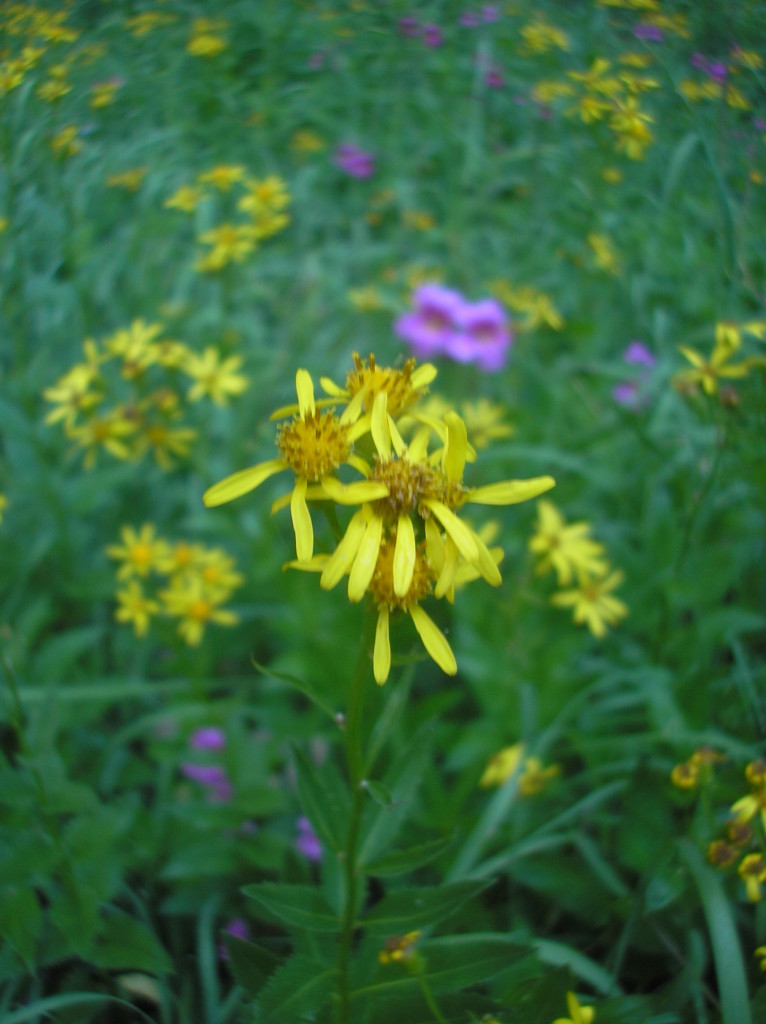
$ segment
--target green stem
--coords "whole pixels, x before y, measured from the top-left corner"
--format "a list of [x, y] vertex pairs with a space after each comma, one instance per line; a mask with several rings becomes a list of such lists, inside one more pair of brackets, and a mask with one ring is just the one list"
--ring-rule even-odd
[[442, 1015], [428, 985], [427, 980], [424, 974], [420, 973], [418, 976], [420, 987], [427, 1004], [435, 1020], [441, 1024], [446, 1024], [445, 1018]]
[[338, 959], [338, 1024], [351, 1024], [351, 1007], [349, 971], [355, 924], [362, 881], [356, 863], [358, 842], [365, 794], [362, 786], [364, 767], [364, 761], [362, 748], [364, 691], [370, 676], [370, 651], [375, 625], [375, 617], [371, 610], [367, 613], [357, 661], [350, 685], [345, 726], [346, 753], [349, 781], [352, 793], [352, 799], [343, 862], [344, 886], [344, 906], [341, 926]]

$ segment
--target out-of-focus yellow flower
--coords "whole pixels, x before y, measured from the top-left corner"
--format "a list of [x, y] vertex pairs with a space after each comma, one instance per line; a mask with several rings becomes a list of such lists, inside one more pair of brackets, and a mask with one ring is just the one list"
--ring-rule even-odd
[[128, 442], [136, 433], [136, 424], [134, 420], [126, 416], [124, 410], [118, 408], [106, 413], [102, 416], [94, 416], [80, 425], [72, 426], [67, 433], [71, 436], [85, 452], [84, 465], [89, 469], [94, 466], [98, 449], [103, 448], [116, 458], [127, 462], [135, 457], [135, 448]]
[[8, 499], [4, 494], [0, 494], [0, 524], [2, 524], [4, 512], [6, 508], [8, 503]]
[[761, 884], [766, 881], [766, 858], [760, 853], [750, 853], [743, 858], [738, 867], [738, 873], [745, 886], [747, 897], [751, 902], [758, 902], [762, 899]]
[[138, 191], [149, 168], [143, 167], [138, 167], [108, 177], [106, 181], [107, 187], [120, 187], [132, 192]]
[[586, 93], [580, 97], [576, 104], [565, 112], [570, 116], [578, 114], [583, 123], [590, 124], [604, 119], [608, 113], [613, 110], [613, 106], [611, 102], [605, 100], [593, 93]]
[[623, 180], [623, 175], [622, 171], [614, 167], [606, 167], [602, 172], [602, 178], [610, 184], [617, 184]]
[[572, 607], [574, 623], [586, 626], [595, 638], [602, 638], [607, 632], [607, 628], [615, 626], [628, 614], [628, 608], [621, 600], [613, 596], [611, 592], [619, 586], [623, 579], [623, 572], [615, 571], [598, 579], [584, 574], [579, 574], [579, 582], [576, 588], [554, 594], [550, 600], [556, 607]]
[[186, 48], [191, 55], [209, 58], [216, 56], [228, 47], [228, 41], [223, 37], [210, 33], [196, 33], [189, 37]]
[[707, 852], [707, 858], [710, 864], [722, 870], [726, 869], [734, 864], [739, 856], [739, 852], [736, 846], [719, 839], [714, 841], [709, 844]]
[[501, 750], [491, 757], [480, 780], [480, 786], [485, 788], [501, 785], [518, 772], [517, 785], [519, 796], [526, 797], [536, 795], [543, 791], [548, 782], [560, 773], [560, 766], [552, 765], [544, 768], [541, 760], [536, 757], [525, 757], [526, 749], [524, 744], [517, 743]]
[[617, 102], [617, 106], [610, 119], [610, 127], [617, 136], [617, 149], [624, 151], [629, 158], [635, 160], [643, 159], [646, 149], [654, 140], [649, 125], [653, 123], [652, 117], [640, 109], [638, 101], [632, 96]]
[[766, 971], [766, 946], [760, 946], [754, 950], [754, 956], [761, 958], [760, 967], [760, 971]]
[[158, 602], [146, 596], [140, 582], [132, 578], [123, 589], [117, 591], [116, 595], [119, 605], [115, 613], [115, 617], [118, 622], [129, 623], [133, 625], [136, 636], [143, 637], [147, 633], [152, 615], [159, 614], [160, 606]]
[[414, 946], [421, 934], [419, 931], [414, 931], [402, 936], [396, 936], [387, 940], [384, 947], [378, 954], [379, 962], [383, 965], [394, 963], [405, 964], [415, 956]]
[[747, 361], [736, 363], [729, 362], [733, 349], [726, 345], [716, 344], [709, 358], [706, 358], [694, 349], [687, 346], [679, 346], [679, 350], [692, 365], [692, 369], [681, 371], [674, 376], [673, 383], [682, 390], [690, 388], [695, 390], [699, 385], [706, 394], [712, 396], [718, 391], [720, 379], [737, 379], [747, 376], [751, 364]]
[[137, 435], [138, 452], [136, 457], [140, 457], [147, 451], [151, 451], [157, 464], [164, 469], [171, 469], [176, 458], [185, 458], [189, 453], [191, 445], [198, 435], [193, 428], [183, 427], [174, 427], [168, 422], [149, 420], [145, 414], [151, 410], [151, 399], [142, 405], [141, 411], [144, 417]]
[[71, 84], [62, 77], [52, 78], [42, 83], [36, 90], [38, 96], [45, 101], [52, 103], [58, 101], [70, 92], [72, 87]]
[[559, 509], [550, 501], [542, 498], [537, 505], [538, 518], [535, 533], [528, 543], [529, 550], [540, 558], [536, 568], [537, 574], [543, 574], [551, 570], [555, 571], [559, 587], [567, 586], [575, 576], [604, 576], [608, 570], [608, 564], [603, 557], [604, 546], [590, 538], [591, 525], [584, 521], [568, 524]]
[[519, 52], [526, 55], [540, 54], [548, 52], [552, 49], [569, 50], [570, 46], [567, 35], [562, 31], [543, 18], [538, 17], [521, 28], [520, 33], [524, 42], [520, 48]]
[[134, 36], [140, 37], [149, 33], [158, 27], [172, 23], [176, 20], [176, 16], [168, 13], [157, 11], [148, 11], [139, 14], [127, 19], [125, 23], [126, 27], [131, 31]]
[[199, 237], [199, 241], [210, 246], [210, 251], [198, 260], [194, 267], [199, 271], [206, 272], [217, 272], [232, 262], [243, 262], [250, 253], [254, 251], [256, 243], [251, 230], [245, 226], [229, 223], [225, 223], [204, 233]]
[[621, 268], [621, 262], [619, 254], [609, 236], [602, 234], [592, 233], [587, 236], [587, 243], [593, 255], [594, 262], [598, 268], [613, 276], [619, 276]]
[[386, 304], [384, 298], [379, 289], [373, 285], [369, 285], [364, 287], [349, 290], [348, 297], [349, 301], [353, 308], [361, 312], [369, 312], [384, 309]]
[[205, 196], [204, 190], [197, 186], [181, 186], [165, 201], [164, 206], [171, 209], [178, 209], [188, 213], [193, 212]]
[[114, 102], [117, 92], [121, 86], [121, 82], [117, 80], [111, 80], [104, 82], [96, 83], [91, 88], [91, 96], [89, 104], [92, 108], [97, 109], [109, 106]]
[[725, 100], [727, 105], [735, 109], [750, 110], [751, 104], [740, 90], [731, 83], [727, 83], [725, 90]]
[[425, 231], [432, 230], [435, 226], [435, 220], [432, 215], [424, 211], [412, 210], [403, 212], [402, 218], [405, 226], [420, 231]]
[[68, 157], [76, 154], [82, 150], [82, 143], [78, 137], [79, 133], [79, 128], [75, 125], [68, 125], [54, 136], [50, 141], [50, 146], [54, 153], [60, 156]]
[[236, 614], [219, 606], [227, 599], [219, 591], [206, 587], [200, 577], [179, 577], [173, 580], [169, 588], [158, 593], [164, 610], [170, 615], [179, 619], [178, 632], [190, 646], [198, 646], [201, 641], [207, 624], [212, 622], [220, 625], [233, 626], [238, 624], [239, 619]]
[[480, 398], [474, 401], [466, 401], [460, 405], [460, 411], [467, 428], [469, 440], [477, 450], [486, 449], [493, 441], [511, 437], [516, 429], [504, 419], [507, 413], [506, 408], [485, 398]]
[[189, 401], [196, 401], [207, 395], [217, 404], [226, 405], [230, 396], [241, 394], [249, 385], [247, 378], [238, 373], [243, 361], [241, 356], [233, 356], [223, 359], [220, 351], [213, 347], [207, 347], [202, 355], [192, 353], [188, 356], [184, 369], [187, 375], [191, 377], [194, 383], [188, 394]]
[[591, 1006], [582, 1006], [574, 993], [568, 992], [566, 997], [569, 1017], [565, 1018], [557, 1018], [552, 1024], [592, 1024], [595, 1018], [595, 1009]]
[[317, 133], [309, 129], [299, 129], [293, 135], [291, 139], [291, 148], [298, 153], [313, 153], [318, 152], [326, 148], [326, 144], [322, 137]]
[[146, 577], [168, 558], [168, 543], [156, 536], [156, 527], [150, 523], [145, 523], [138, 532], [131, 526], [123, 526], [121, 530], [121, 545], [109, 545], [105, 550], [109, 557], [118, 560], [121, 564], [116, 575], [119, 580], [128, 579], [134, 576]]
[[532, 95], [537, 103], [548, 104], [559, 98], [565, 98], [574, 94], [574, 88], [570, 83], [558, 80], [542, 80], [533, 86]]
[[234, 184], [244, 181], [246, 174], [244, 166], [237, 164], [235, 165], [217, 165], [210, 170], [199, 174], [197, 179], [200, 184], [208, 184], [221, 191], [229, 191]]
[[746, 50], [739, 47], [734, 47], [732, 51], [732, 58], [738, 64], [753, 70], [761, 70], [764, 66], [764, 61], [762, 56], [758, 52], [751, 50]]
[[490, 283], [490, 290], [515, 313], [523, 314], [524, 319], [515, 323], [515, 327], [521, 331], [535, 330], [542, 325], [546, 325], [559, 332], [564, 326], [564, 319], [548, 295], [530, 286], [516, 286], [503, 279], [496, 279]]
[[238, 208], [254, 216], [281, 211], [290, 204], [290, 195], [284, 180], [278, 176], [273, 175], [262, 179], [246, 179], [244, 183], [246, 188], [246, 193], [237, 203]]

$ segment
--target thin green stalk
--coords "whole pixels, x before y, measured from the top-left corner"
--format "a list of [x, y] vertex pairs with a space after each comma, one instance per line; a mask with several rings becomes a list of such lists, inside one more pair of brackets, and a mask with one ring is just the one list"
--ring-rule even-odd
[[446, 1024], [445, 1018], [442, 1015], [428, 985], [426, 977], [423, 973], [419, 973], [418, 979], [422, 993], [431, 1012], [435, 1020], [441, 1024]]

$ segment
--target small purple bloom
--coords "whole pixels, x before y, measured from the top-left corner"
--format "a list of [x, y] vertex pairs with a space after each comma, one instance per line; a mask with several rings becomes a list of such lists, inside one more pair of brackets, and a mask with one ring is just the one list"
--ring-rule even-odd
[[460, 17], [459, 24], [465, 27], [477, 27], [480, 23], [479, 15], [471, 11], [465, 11]]
[[[236, 918], [229, 921], [223, 930], [225, 934], [231, 935], [238, 939], [247, 940], [250, 938], [250, 929], [248, 924], [243, 918]], [[219, 958], [224, 961], [228, 961], [229, 957], [228, 949], [224, 943], [221, 943], [218, 948]]]
[[191, 735], [189, 739], [189, 746], [198, 750], [220, 750], [226, 747], [226, 737], [224, 731], [218, 727], [210, 726], [197, 728]]
[[614, 400], [619, 404], [627, 408], [636, 409], [639, 404], [638, 384], [634, 381], [628, 382], [621, 382], [614, 387], [612, 392]]
[[484, 299], [474, 303], [464, 303], [458, 317], [459, 330], [451, 335], [445, 347], [445, 354], [460, 362], [477, 364], [480, 369], [490, 372], [501, 368], [505, 365], [512, 342], [512, 335], [504, 309], [496, 299]]
[[494, 65], [486, 71], [484, 78], [484, 82], [487, 87], [493, 89], [499, 89], [505, 86], [505, 79], [500, 68]]
[[656, 365], [656, 358], [649, 348], [640, 341], [632, 340], [624, 352], [622, 357], [626, 363], [633, 365], [642, 365], [651, 368]]
[[499, 18], [499, 10], [497, 6], [493, 5], [483, 5], [481, 13], [482, 19], [485, 23], [489, 23], [497, 21]]
[[312, 827], [307, 818], [301, 816], [296, 823], [299, 834], [295, 843], [296, 849], [309, 860], [315, 863], [321, 861], [323, 852], [321, 841], [314, 832]]
[[334, 159], [335, 165], [352, 177], [363, 179], [371, 177], [375, 171], [374, 158], [373, 154], [364, 150], [352, 143], [343, 143], [338, 146], [335, 152]]
[[759, 131], [766, 131], [766, 121], [758, 118], [755, 118], [753, 122], [754, 127]]
[[226, 802], [232, 798], [232, 786], [224, 767], [220, 765], [203, 765], [191, 763], [185, 763], [181, 765], [181, 773], [187, 778], [200, 784], [208, 791], [208, 795], [211, 800], [217, 802]]
[[394, 332], [409, 345], [416, 357], [425, 358], [444, 353], [446, 345], [456, 329], [457, 321], [465, 301], [459, 293], [440, 284], [434, 283], [427, 283], [418, 287], [413, 294], [414, 311], [406, 313], [399, 317], [394, 324]]
[[403, 17], [399, 20], [398, 27], [401, 35], [412, 38], [419, 34], [419, 24], [416, 18], [409, 16], [407, 17]]
[[423, 26], [422, 35], [423, 41], [426, 46], [433, 48], [439, 47], [443, 42], [443, 35], [439, 26], [434, 24], [428, 24]]
[[648, 23], [640, 23], [634, 27], [633, 34], [636, 38], [646, 41], [657, 42], [661, 42], [663, 38], [663, 34], [659, 26]]
[[700, 70], [705, 70], [708, 65], [708, 59], [703, 53], [695, 52], [690, 59], [690, 62], [692, 66]]
[[721, 62], [715, 61], [709, 63], [705, 69], [709, 78], [718, 83], [721, 84], [725, 81], [728, 75], [728, 69], [726, 65]]

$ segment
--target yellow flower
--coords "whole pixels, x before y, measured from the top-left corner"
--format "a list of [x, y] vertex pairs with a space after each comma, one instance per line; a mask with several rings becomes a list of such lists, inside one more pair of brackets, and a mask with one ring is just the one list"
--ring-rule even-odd
[[569, 1017], [565, 1018], [557, 1018], [552, 1024], [592, 1024], [595, 1018], [595, 1011], [593, 1007], [589, 1006], [582, 1006], [574, 993], [568, 992], [566, 997]]
[[427, 212], [414, 210], [416, 211], [404, 211], [403, 215], [403, 221], [406, 226], [419, 231], [427, 231], [433, 229], [436, 223], [434, 217]]
[[147, 522], [137, 533], [131, 526], [123, 526], [121, 530], [121, 545], [111, 545], [106, 548], [106, 553], [112, 558], [121, 562], [117, 575], [118, 580], [129, 579], [134, 576], [147, 577], [152, 570], [156, 570], [168, 556], [168, 545], [166, 541], [156, 536], [156, 526]]
[[3, 515], [8, 503], [8, 500], [6, 496], [0, 493], [0, 524], [2, 524], [3, 519]]
[[574, 92], [574, 87], [566, 82], [554, 80], [544, 80], [536, 83], [532, 91], [532, 95], [535, 101], [544, 104], [548, 104], [556, 99], [571, 96]]
[[205, 550], [201, 545], [188, 543], [187, 541], [177, 541], [166, 549], [158, 560], [156, 568], [160, 572], [169, 576], [183, 575], [186, 579], [186, 574], [191, 573], [199, 574], [206, 564], [207, 556]]
[[591, 525], [583, 521], [566, 525], [566, 520], [552, 502], [544, 499], [537, 504], [538, 520], [536, 532], [529, 542], [529, 550], [541, 558], [536, 571], [541, 575], [552, 569], [556, 572], [559, 587], [568, 585], [576, 574], [600, 576], [607, 572], [608, 566], [602, 557], [604, 553], [603, 545], [589, 538]]
[[379, 962], [383, 965], [387, 965], [391, 963], [400, 963], [405, 962], [413, 957], [414, 952], [413, 947], [421, 933], [418, 931], [414, 931], [402, 936], [396, 936], [387, 940], [384, 949], [379, 952], [378, 956]]
[[241, 165], [218, 165], [209, 171], [201, 173], [198, 177], [198, 182], [202, 184], [209, 184], [221, 191], [229, 191], [233, 184], [244, 181], [245, 175], [245, 168]]
[[82, 144], [78, 137], [79, 133], [79, 128], [75, 125], [69, 125], [56, 134], [50, 141], [50, 146], [54, 153], [61, 156], [73, 156], [82, 150]]
[[43, 393], [44, 400], [54, 403], [56, 407], [45, 416], [45, 423], [50, 424], [61, 421], [68, 434], [76, 423], [81, 414], [85, 414], [102, 400], [103, 395], [96, 390], [91, 390], [97, 379], [98, 372], [96, 366], [88, 363], [74, 365], [53, 387], [45, 389]]
[[233, 558], [220, 549], [209, 549], [204, 551], [200, 557], [197, 570], [204, 586], [209, 592], [217, 594], [222, 592], [226, 597], [234, 590], [241, 586], [244, 581], [243, 575], [235, 571], [235, 563]]
[[348, 295], [349, 302], [353, 308], [361, 312], [367, 312], [385, 309], [385, 300], [378, 288], [373, 285], [369, 285], [363, 287], [349, 290]]
[[571, 48], [566, 34], [542, 18], [538, 18], [521, 28], [520, 33], [525, 44], [519, 49], [522, 54], [540, 54], [545, 53], [552, 49], [557, 48], [565, 51]]
[[117, 331], [103, 342], [104, 350], [109, 356], [121, 358], [121, 373], [124, 378], [130, 380], [141, 376], [147, 369], [158, 361], [159, 351], [155, 341], [164, 328], [158, 321], [147, 325], [141, 318], [133, 321], [129, 327]]
[[536, 795], [543, 791], [548, 781], [560, 773], [559, 765], [552, 765], [544, 768], [541, 760], [536, 757], [525, 757], [525, 744], [517, 743], [501, 750], [491, 758], [479, 783], [481, 787], [500, 786], [513, 775], [518, 773], [517, 784], [519, 796], [524, 797]]
[[138, 190], [143, 181], [148, 169], [145, 167], [138, 167], [108, 177], [106, 183], [108, 187], [120, 187], [124, 188], [128, 191], [134, 192]]
[[679, 346], [679, 350], [692, 365], [692, 369], [679, 372], [673, 378], [674, 384], [683, 387], [696, 389], [699, 385], [707, 395], [713, 395], [718, 391], [719, 379], [733, 379], [745, 377], [749, 371], [750, 366], [747, 361], [739, 363], [729, 363], [729, 359], [735, 350], [728, 341], [722, 344], [717, 342], [709, 359], [707, 359], [691, 347]]
[[[298, 398], [298, 412], [289, 423], [282, 424], [278, 431], [277, 440], [280, 456], [234, 474], [208, 489], [202, 497], [207, 508], [221, 505], [252, 491], [273, 475], [292, 468], [295, 475], [295, 483], [289, 499], [299, 562], [310, 561], [313, 551], [313, 529], [306, 499], [308, 484], [317, 485], [320, 494], [345, 504], [355, 504], [388, 494], [385, 486], [369, 484], [363, 481], [343, 487], [333, 474], [342, 464], [350, 464], [365, 471], [366, 467], [355, 460], [352, 453], [353, 443], [369, 426], [358, 418], [362, 403], [350, 404], [339, 418], [332, 409], [325, 411], [318, 408], [314, 398], [314, 387], [310, 374], [301, 368], [296, 375], [296, 390]], [[274, 417], [285, 415], [285, 410], [278, 410]]]
[[314, 131], [307, 129], [299, 129], [293, 135], [291, 141], [291, 148], [297, 152], [302, 153], [311, 153], [320, 151], [325, 148], [326, 144], [322, 138]]
[[564, 319], [547, 295], [530, 286], [515, 286], [503, 279], [497, 279], [490, 284], [491, 291], [514, 312], [524, 314], [526, 318], [515, 326], [522, 331], [533, 330], [544, 324], [559, 332], [564, 327]]
[[131, 623], [134, 628], [136, 636], [142, 637], [147, 633], [151, 616], [157, 614], [160, 609], [159, 604], [145, 595], [141, 585], [137, 580], [131, 579], [123, 590], [117, 590], [116, 595], [119, 605], [115, 613], [116, 620], [120, 622]]
[[60, 99], [71, 91], [72, 86], [63, 78], [51, 78], [39, 86], [36, 91], [38, 96], [47, 102], [54, 102]]
[[223, 359], [220, 352], [215, 347], [208, 347], [201, 356], [190, 352], [183, 367], [185, 373], [195, 381], [188, 394], [189, 401], [196, 401], [205, 396], [210, 397], [217, 405], [227, 405], [229, 396], [241, 394], [249, 385], [247, 378], [238, 373], [243, 361], [241, 356], [233, 356]]
[[761, 885], [766, 879], [766, 859], [761, 853], [753, 853], [745, 856], [739, 864], [738, 871], [740, 877], [745, 885], [747, 897], [751, 902], [759, 902], [762, 897]]
[[195, 33], [189, 39], [186, 48], [191, 55], [212, 58], [227, 48], [228, 44], [226, 40], [222, 37], [211, 33]]
[[766, 946], [760, 946], [754, 950], [754, 956], [761, 958], [760, 967], [761, 971], [766, 971]]
[[261, 180], [247, 179], [245, 183], [247, 190], [246, 194], [238, 201], [238, 208], [254, 216], [281, 210], [287, 207], [290, 202], [290, 196], [285, 181], [277, 176], [273, 175]]
[[700, 768], [699, 764], [690, 759], [685, 762], [675, 765], [671, 773], [671, 783], [678, 788], [685, 789], [693, 789], [697, 787], [700, 780]]
[[245, 227], [227, 223], [210, 230], [200, 236], [199, 241], [212, 247], [210, 252], [201, 258], [196, 265], [196, 269], [202, 271], [218, 271], [231, 262], [242, 262], [255, 248], [256, 244], [251, 231]]
[[738, 824], [743, 825], [759, 815], [764, 830], [766, 833], [766, 776], [764, 776], [764, 762], [755, 761], [749, 765], [746, 773], [748, 780], [753, 788], [753, 792], [736, 801], [731, 808], [731, 812]]
[[157, 11], [149, 11], [137, 15], [128, 19], [125, 23], [126, 27], [131, 31], [134, 36], [139, 37], [147, 34], [159, 26], [169, 24], [176, 20], [176, 16]]
[[227, 626], [233, 626], [239, 623], [238, 615], [219, 607], [227, 597], [220, 592], [206, 587], [200, 578], [181, 577], [173, 580], [169, 588], [159, 593], [165, 611], [172, 616], [181, 619], [177, 630], [189, 646], [198, 646], [203, 636], [206, 625], [210, 622]]
[[91, 97], [88, 105], [95, 109], [102, 108], [111, 105], [114, 101], [117, 92], [120, 87], [120, 83], [116, 81], [109, 81], [94, 84], [91, 88]]
[[602, 173], [602, 178], [610, 184], [618, 184], [623, 178], [623, 174], [618, 168], [612, 167], [606, 167]]
[[87, 469], [93, 467], [98, 449], [102, 447], [115, 457], [125, 461], [135, 458], [135, 451], [132, 445], [126, 443], [126, 440], [136, 433], [136, 423], [120, 409], [115, 409], [101, 416], [94, 416], [81, 425], [69, 427], [68, 433], [85, 451], [84, 465]]
[[653, 123], [653, 118], [641, 110], [635, 97], [629, 97], [617, 103], [617, 108], [610, 120], [610, 126], [617, 135], [617, 150], [624, 150], [628, 157], [635, 160], [642, 159], [646, 149], [653, 142], [653, 137], [648, 125]]
[[622, 601], [612, 596], [611, 592], [622, 582], [623, 574], [619, 570], [599, 579], [580, 574], [579, 584], [577, 588], [555, 594], [550, 601], [558, 607], [574, 607], [573, 618], [576, 624], [585, 624], [595, 637], [600, 638], [606, 634], [608, 626], [614, 626], [628, 614], [628, 608]]
[[510, 437], [516, 432], [512, 425], [503, 421], [507, 411], [504, 406], [492, 402], [486, 398], [480, 398], [475, 401], [469, 401], [462, 403], [460, 410], [466, 425], [469, 439], [477, 450], [481, 450], [489, 446], [492, 441]]
[[[196, 439], [197, 433], [194, 429], [186, 427], [171, 427], [170, 423], [144, 420], [141, 424], [137, 439], [137, 457], [141, 457], [147, 450], [151, 450], [158, 465], [165, 470], [173, 467], [175, 458], [184, 458], [188, 455], [192, 442]], [[153, 402], [151, 398], [141, 405], [142, 414], [151, 409]]]
[[587, 242], [593, 254], [595, 263], [597, 267], [614, 276], [619, 276], [621, 263], [619, 254], [616, 250], [611, 239], [606, 235], [592, 233], [587, 236]]
[[607, 113], [613, 110], [612, 104], [604, 100], [592, 93], [586, 93], [579, 99], [575, 105], [565, 112], [569, 115], [578, 114], [583, 123], [590, 124], [603, 119]]
[[166, 200], [164, 204], [166, 208], [177, 209], [187, 212], [193, 212], [199, 204], [204, 198], [205, 194], [202, 188], [195, 186], [182, 186]]
[[710, 864], [720, 869], [728, 868], [736, 862], [739, 852], [736, 847], [722, 840], [716, 840], [710, 843], [707, 852], [707, 858]]
[[359, 405], [368, 413], [372, 408], [379, 393], [387, 394], [387, 410], [390, 415], [397, 416], [407, 409], [427, 392], [428, 385], [436, 376], [436, 368], [427, 362], [417, 367], [415, 359], [408, 359], [400, 369], [388, 367], [379, 367], [372, 353], [367, 361], [360, 358], [358, 354], [353, 353], [354, 369], [347, 375], [345, 388], [341, 388], [327, 377], [321, 377], [321, 384], [326, 394], [332, 397], [325, 402], [341, 400], [347, 401], [353, 406]]

